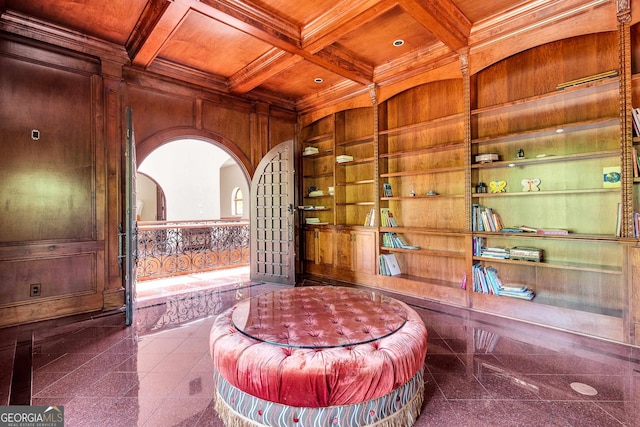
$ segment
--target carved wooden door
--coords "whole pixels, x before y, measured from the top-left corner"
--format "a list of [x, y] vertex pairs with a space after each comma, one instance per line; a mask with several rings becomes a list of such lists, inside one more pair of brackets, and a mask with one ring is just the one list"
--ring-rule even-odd
[[253, 177], [251, 189], [251, 263], [250, 274], [251, 280], [287, 284], [295, 284], [295, 213], [294, 156], [293, 141], [288, 141], [280, 144], [269, 151], [259, 164]]

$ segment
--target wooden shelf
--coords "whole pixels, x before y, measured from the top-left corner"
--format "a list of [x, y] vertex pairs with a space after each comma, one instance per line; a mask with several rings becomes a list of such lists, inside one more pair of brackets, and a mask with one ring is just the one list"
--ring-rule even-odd
[[432, 127], [441, 126], [464, 120], [464, 114], [460, 113], [441, 117], [430, 120], [388, 129], [382, 129], [378, 132], [380, 136], [403, 134], [404, 133], [412, 133]]
[[464, 195], [451, 195], [437, 194], [439, 195], [430, 196], [426, 195], [406, 196], [380, 197], [380, 199], [385, 201], [394, 200], [424, 200], [426, 199], [435, 200], [447, 198], [464, 198]]
[[472, 193], [472, 198], [483, 198], [506, 197], [532, 197], [550, 195], [586, 194], [607, 193], [621, 192], [621, 188], [592, 188], [590, 189], [578, 189], [534, 191], [526, 192], [510, 192], [488, 193]]
[[398, 227], [380, 227], [380, 232], [382, 233], [386, 232], [399, 233], [415, 234], [434, 235], [449, 236], [458, 237], [464, 237], [465, 235], [469, 235], [472, 233], [465, 230], [443, 229], [434, 229], [415, 227], [404, 227], [400, 226]]
[[333, 178], [334, 175], [333, 172], [326, 172], [328, 173], [324, 173], [313, 175], [304, 175], [303, 178], [308, 179], [312, 179], [329, 178]]
[[[564, 89], [529, 97], [488, 106], [471, 110], [472, 117], [484, 114], [500, 112], [500, 110], [512, 109], [515, 107], [525, 106], [533, 108], [540, 107], [548, 107], [557, 102], [565, 102], [568, 100], [576, 100], [581, 97], [600, 94], [609, 91], [613, 91], [617, 92], [619, 88], [619, 77], [612, 77]], [[565, 105], [564, 109], [571, 106]]]
[[484, 163], [475, 163], [471, 165], [472, 169], [508, 168], [520, 166], [541, 164], [584, 160], [597, 158], [616, 157], [620, 155], [619, 150], [602, 150], [604, 151], [599, 151], [562, 155], [547, 154], [543, 157], [519, 159], [515, 158], [511, 160], [503, 160]]
[[458, 258], [465, 259], [465, 253], [461, 252], [448, 251], [444, 250], [415, 249], [395, 248], [382, 246], [379, 248], [383, 251], [405, 253], [425, 256], [448, 257]]
[[458, 166], [456, 167], [448, 167], [428, 169], [423, 170], [419, 171], [404, 171], [400, 172], [384, 173], [380, 174], [380, 177], [384, 178], [391, 177], [397, 177], [410, 176], [430, 174], [434, 174], [452, 172], [462, 172], [466, 169], [462, 166]]
[[432, 153], [434, 152], [451, 150], [462, 149], [464, 148], [464, 142], [457, 141], [453, 142], [435, 145], [432, 146], [414, 150], [399, 151], [390, 153], [382, 153], [378, 156], [381, 158], [388, 158], [403, 157], [414, 156]]
[[583, 263], [571, 262], [564, 263], [543, 261], [544, 262], [537, 262], [516, 260], [495, 258], [489, 257], [475, 256], [472, 258], [476, 261], [488, 262], [500, 264], [522, 265], [527, 267], [560, 269], [571, 270], [575, 270], [585, 272], [589, 272], [611, 274], [622, 275], [622, 268], [617, 266], [595, 265]]
[[373, 184], [375, 181], [372, 179], [366, 179], [364, 180], [353, 181], [343, 182], [336, 182], [335, 185], [338, 186], [358, 185], [369, 184]]
[[372, 206], [376, 203], [372, 201], [365, 201], [363, 202], [346, 202], [336, 203], [336, 206]]
[[305, 139], [301, 142], [304, 144], [313, 144], [333, 139], [333, 134], [331, 133], [329, 134], [323, 134], [308, 138], [309, 139]]
[[336, 146], [349, 146], [358, 145], [362, 144], [373, 143], [374, 137], [373, 135], [369, 135], [363, 137], [344, 141], [336, 142]]
[[519, 141], [525, 139], [539, 138], [552, 135], [559, 136], [570, 133], [600, 128], [608, 126], [619, 126], [619, 117], [607, 117], [598, 119], [540, 128], [508, 134], [489, 136], [473, 139], [471, 143], [481, 145], [491, 143]]
[[305, 155], [303, 153], [302, 157], [305, 158], [315, 158], [327, 156], [333, 154], [333, 149], [326, 149], [328, 150], [321, 151], [318, 153], [311, 154]]
[[618, 242], [620, 238], [610, 235], [581, 234], [577, 233], [571, 233], [563, 235], [561, 234], [556, 235], [548, 234], [540, 234], [529, 232], [496, 232], [474, 231], [472, 236], [483, 237], [519, 238], [534, 239], [548, 239], [571, 240], [576, 240], [596, 242], [608, 242], [613, 243]]

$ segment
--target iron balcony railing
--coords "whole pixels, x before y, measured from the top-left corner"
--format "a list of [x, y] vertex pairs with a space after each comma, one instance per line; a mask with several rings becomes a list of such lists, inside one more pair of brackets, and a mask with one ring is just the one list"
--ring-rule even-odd
[[214, 270], [224, 268], [249, 265], [250, 230], [249, 221], [236, 221], [213, 220], [209, 221], [183, 221], [179, 222], [157, 221], [138, 222], [138, 239], [137, 280], [144, 280]]

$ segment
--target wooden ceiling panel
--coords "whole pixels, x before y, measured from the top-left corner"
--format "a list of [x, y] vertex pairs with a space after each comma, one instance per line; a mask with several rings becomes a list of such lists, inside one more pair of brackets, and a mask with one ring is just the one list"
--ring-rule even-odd
[[246, 3], [252, 3], [259, 7], [264, 9], [284, 19], [301, 28], [333, 8], [337, 2], [336, 0], [317, 0], [311, 1], [289, 0], [253, 0]]
[[228, 78], [269, 50], [271, 46], [253, 37], [217, 21], [206, 17], [198, 12], [190, 11], [184, 20], [172, 34], [159, 52], [158, 57], [205, 72]]
[[[317, 92], [324, 91], [345, 81], [343, 77], [330, 72], [323, 68], [307, 61], [300, 61], [295, 67], [291, 67], [276, 74], [262, 84], [260, 88], [276, 93], [282, 94], [288, 98], [293, 99], [301, 98]], [[317, 78], [323, 78], [323, 83], [317, 83], [313, 81]]]
[[[335, 44], [338, 49], [352, 52], [356, 56], [362, 58], [365, 62], [374, 66], [386, 63], [417, 49], [437, 43], [438, 39], [410, 15], [399, 7], [395, 7], [371, 21], [339, 39]], [[393, 42], [400, 39], [404, 41], [404, 45], [396, 47]]]
[[11, 9], [42, 20], [73, 29], [104, 40], [122, 45], [126, 43], [138, 19], [146, 5], [148, 0], [111, 0], [107, 1], [77, 0], [5, 0], [7, 9]]
[[502, 11], [508, 10], [518, 5], [522, 4], [531, 3], [531, 1], [515, 0], [503, 0], [481, 1], [455, 0], [450, 0], [470, 21], [474, 23], [498, 14]]

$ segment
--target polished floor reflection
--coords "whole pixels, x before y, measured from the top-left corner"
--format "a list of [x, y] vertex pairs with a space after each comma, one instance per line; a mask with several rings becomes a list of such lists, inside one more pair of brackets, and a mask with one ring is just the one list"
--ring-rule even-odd
[[[125, 327], [122, 312], [92, 318], [84, 316], [13, 328], [0, 329], [0, 404], [64, 405], [66, 426], [223, 426], [213, 409], [212, 365], [208, 349], [208, 335], [216, 314], [245, 298], [284, 287], [280, 285], [243, 282], [169, 295], [165, 299], [138, 309], [135, 327]], [[640, 349], [596, 340], [405, 297], [396, 296], [413, 306], [423, 318], [429, 331], [429, 346], [425, 366], [425, 402], [416, 426], [636, 426], [640, 417]]]

